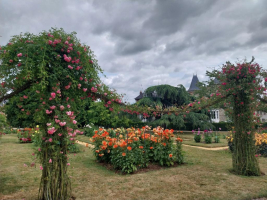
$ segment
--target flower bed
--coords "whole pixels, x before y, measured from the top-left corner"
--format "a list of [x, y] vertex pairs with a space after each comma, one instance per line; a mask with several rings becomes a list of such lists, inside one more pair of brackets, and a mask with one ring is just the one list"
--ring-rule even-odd
[[[267, 157], [267, 133], [259, 134], [260, 133], [255, 133], [255, 138], [256, 152], [256, 156], [262, 156]], [[234, 151], [234, 147], [233, 143], [234, 137], [233, 139], [232, 133], [231, 135], [226, 137], [226, 138], [228, 142], [229, 149], [232, 153]]]
[[182, 150], [181, 146], [182, 142], [181, 138], [176, 138], [176, 145], [173, 144], [173, 136], [174, 138], [173, 130], [163, 129], [159, 127], [155, 129], [153, 129], [153, 133], [147, 133], [150, 127], [146, 126], [141, 129], [130, 128], [126, 129], [118, 129], [114, 130], [110, 129], [109, 130], [101, 129], [95, 132], [92, 141], [95, 146], [94, 151], [96, 158], [99, 162], [110, 163], [116, 169], [120, 170], [124, 173], [131, 173], [141, 168], [147, 167], [151, 162], [160, 164], [162, 166], [170, 166], [175, 164], [173, 163], [181, 164], [184, 162]]
[[[22, 129], [18, 129], [17, 132], [18, 138], [20, 143], [32, 143], [32, 136], [35, 130], [36, 129], [31, 128], [26, 128]], [[39, 128], [35, 128], [37, 129]]]

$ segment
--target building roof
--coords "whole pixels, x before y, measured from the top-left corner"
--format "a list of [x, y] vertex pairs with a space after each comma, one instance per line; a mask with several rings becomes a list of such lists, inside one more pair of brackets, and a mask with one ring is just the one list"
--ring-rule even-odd
[[144, 97], [144, 93], [143, 93], [140, 91], [139, 97], [138, 95], [135, 99], [136, 101], [142, 99]]
[[193, 92], [191, 91], [199, 90], [199, 87], [197, 85], [199, 81], [198, 77], [196, 76], [198, 75], [193, 75], [192, 82], [191, 80], [190, 89], [189, 87], [188, 92]]

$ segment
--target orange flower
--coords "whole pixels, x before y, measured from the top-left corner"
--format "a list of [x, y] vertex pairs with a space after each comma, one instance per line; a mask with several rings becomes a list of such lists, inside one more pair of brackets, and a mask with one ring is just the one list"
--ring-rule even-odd
[[139, 146], [140, 149], [143, 149], [143, 146]]
[[151, 151], [153, 148], [154, 147], [150, 147]]
[[94, 151], [97, 153], [99, 153], [99, 150]]
[[163, 146], [166, 146], [166, 143], [163, 143]]
[[104, 129], [100, 128], [98, 129], [101, 131]]
[[101, 157], [105, 154], [99, 154], [100, 158]]
[[111, 146], [112, 146], [112, 142], [109, 142], [108, 145]]
[[126, 156], [126, 153], [124, 152], [123, 151], [122, 156]]
[[107, 142], [106, 141], [102, 141], [102, 144], [105, 146], [107, 146]]
[[88, 147], [88, 145], [90, 144], [86, 143], [86, 147]]
[[97, 134], [98, 132], [96, 129], [94, 133]]
[[127, 148], [129, 151], [132, 150], [132, 147], [128, 146]]
[[115, 144], [113, 147], [115, 149], [119, 146]]
[[173, 155], [171, 154], [169, 154], [169, 156], [171, 159]]
[[106, 146], [105, 146], [100, 147], [104, 150], [108, 147]]

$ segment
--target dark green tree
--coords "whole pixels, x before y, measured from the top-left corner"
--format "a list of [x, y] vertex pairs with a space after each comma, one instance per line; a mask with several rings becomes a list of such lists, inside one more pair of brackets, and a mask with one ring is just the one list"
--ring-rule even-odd
[[[159, 85], [157, 86], [153, 86], [146, 89], [144, 93], [144, 97], [135, 104], [142, 106], [147, 106], [153, 109], [162, 109], [187, 105], [192, 101], [194, 101], [196, 98], [188, 93], [183, 85], [179, 85], [178, 87], [174, 87], [169, 85]], [[185, 113], [166, 113], [168, 114], [154, 112], [154, 116], [155, 120], [150, 123], [155, 126], [159, 125], [167, 128], [171, 124], [176, 127], [180, 128], [184, 127], [185, 122], [192, 123], [193, 128], [197, 128], [206, 129], [211, 128], [214, 126], [210, 123], [210, 119], [207, 110], [203, 109], [198, 111]]]

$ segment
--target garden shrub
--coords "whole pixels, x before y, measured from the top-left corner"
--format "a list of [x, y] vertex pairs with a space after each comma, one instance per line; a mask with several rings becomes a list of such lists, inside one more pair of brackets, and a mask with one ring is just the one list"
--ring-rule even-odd
[[97, 160], [100, 162], [111, 163], [115, 169], [121, 170], [124, 173], [131, 173], [141, 168], [147, 167], [150, 162], [154, 162], [159, 164], [163, 166], [172, 166], [175, 162], [179, 164], [183, 164], [183, 155], [181, 145], [182, 140], [179, 137], [177, 140], [177, 145], [173, 145], [172, 137], [174, 137], [173, 130], [163, 129], [159, 127], [153, 129], [153, 133], [147, 133], [148, 127], [144, 127], [141, 129], [129, 128], [127, 129], [119, 128], [115, 130], [110, 129], [108, 130], [102, 129], [96, 130], [92, 140], [95, 146], [93, 150]]
[[194, 135], [194, 139], [196, 143], [202, 142], [201, 141], [201, 133], [199, 128], [197, 134], [194, 130], [192, 131]]
[[30, 128], [23, 128], [25, 129], [20, 129], [19, 128], [18, 133], [17, 135], [20, 143], [32, 143], [32, 134], [34, 133], [34, 129]]
[[212, 143], [212, 139], [211, 132], [207, 130], [204, 130], [204, 140], [206, 144], [211, 144]]

